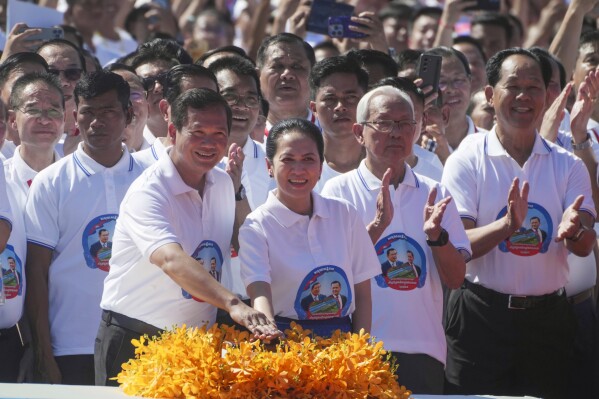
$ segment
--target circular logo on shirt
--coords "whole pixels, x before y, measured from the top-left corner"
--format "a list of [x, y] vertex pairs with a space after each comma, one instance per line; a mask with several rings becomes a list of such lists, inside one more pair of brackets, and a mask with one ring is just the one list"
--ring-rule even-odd
[[13, 245], [6, 245], [5, 250], [0, 255], [0, 266], [5, 299], [11, 299], [22, 295], [23, 282], [23, 265], [21, 259], [15, 254]]
[[112, 237], [116, 226], [117, 214], [106, 214], [95, 218], [88, 223], [83, 232], [82, 243], [85, 261], [88, 267], [92, 269], [99, 269], [106, 272], [109, 272], [109, 263], [112, 252]]
[[381, 265], [381, 274], [375, 277], [378, 286], [382, 288], [390, 288], [402, 291], [407, 291], [423, 287], [425, 283], [427, 271], [426, 260], [422, 247], [413, 239], [402, 233], [393, 233], [382, 239], [374, 246]]
[[[221, 282], [223, 258], [222, 253], [217, 243], [209, 240], [206, 240], [201, 242], [191, 256], [193, 258], [199, 262], [199, 266], [203, 267], [211, 276], [219, 282]], [[182, 294], [185, 299], [192, 299], [198, 302], [204, 302], [204, 301], [193, 296], [182, 288]]]
[[347, 315], [353, 299], [349, 283], [346, 274], [343, 269], [332, 265], [328, 265], [313, 269], [303, 280], [298, 289], [294, 303], [294, 307], [299, 319], [326, 319], [338, 317], [343, 317]]
[[[553, 224], [548, 212], [539, 204], [529, 202], [527, 214], [522, 227], [505, 240], [499, 244], [499, 250], [506, 253], [508, 252], [520, 256], [530, 256], [547, 252], [549, 246], [552, 240]], [[497, 220], [506, 215], [507, 211], [507, 205], [498, 213]]]

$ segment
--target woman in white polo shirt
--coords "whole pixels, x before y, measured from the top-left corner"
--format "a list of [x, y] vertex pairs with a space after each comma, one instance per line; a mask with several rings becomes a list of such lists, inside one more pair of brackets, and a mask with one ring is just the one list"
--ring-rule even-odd
[[280, 330], [287, 329], [293, 321], [321, 336], [330, 336], [334, 330], [351, 331], [370, 330], [372, 309], [371, 304], [370, 279], [379, 273], [380, 266], [364, 224], [354, 208], [346, 202], [322, 197], [313, 191], [322, 171], [324, 145], [322, 135], [317, 127], [305, 119], [290, 119], [277, 123], [271, 130], [266, 143], [267, 162], [270, 175], [276, 180], [277, 188], [269, 193], [267, 201], [248, 216], [239, 233], [241, 270], [243, 280], [254, 307], [276, 322]]

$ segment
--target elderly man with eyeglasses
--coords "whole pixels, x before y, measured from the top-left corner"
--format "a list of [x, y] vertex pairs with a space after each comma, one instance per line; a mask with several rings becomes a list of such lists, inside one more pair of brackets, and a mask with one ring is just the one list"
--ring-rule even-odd
[[[372, 281], [372, 335], [381, 340], [399, 363], [398, 374], [402, 383], [418, 394], [439, 394], [443, 392], [446, 344], [442, 323], [442, 285], [457, 289], [463, 281], [466, 260], [470, 258], [471, 248], [455, 206], [447, 189], [433, 180], [414, 172], [406, 162], [412, 151], [416, 125], [413, 104], [408, 94], [392, 86], [380, 86], [365, 94], [358, 104], [353, 131], [357, 140], [365, 149], [366, 157], [355, 170], [329, 180], [323, 189], [322, 195], [345, 199], [354, 205], [362, 217], [379, 258], [381, 273]], [[401, 255], [391, 265], [386, 254], [392, 249]], [[419, 265], [419, 274], [411, 263]]]

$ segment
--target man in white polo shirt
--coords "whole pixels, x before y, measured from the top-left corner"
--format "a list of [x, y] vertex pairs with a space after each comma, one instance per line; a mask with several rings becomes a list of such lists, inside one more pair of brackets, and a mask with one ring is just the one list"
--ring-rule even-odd
[[209, 274], [210, 262], [205, 261], [203, 268], [199, 260], [216, 258], [216, 271], [222, 272], [222, 264], [228, 258], [235, 213], [235, 195], [230, 177], [223, 171], [215, 167], [225, 154], [231, 122], [231, 111], [224, 98], [210, 89], [192, 89], [178, 96], [171, 106], [170, 136], [175, 137], [173, 146], [133, 184], [122, 203], [120, 215], [113, 239], [113, 254], [110, 271], [106, 279], [101, 305], [103, 313], [97, 336], [95, 352], [97, 385], [117, 384], [109, 379], [116, 376], [123, 363], [134, 357], [134, 347], [127, 343], [143, 334], [155, 335], [161, 330], [175, 326], [209, 326], [214, 323], [217, 307], [227, 310], [234, 320], [246, 327], [258, 337], [274, 337], [280, 333], [265, 316], [246, 305], [235, 295], [223, 287]]
[[442, 323], [443, 284], [451, 288], [458, 288], [464, 279], [465, 262], [470, 256], [470, 246], [454, 204], [447, 190], [432, 179], [414, 173], [405, 161], [412, 154], [413, 138], [416, 133], [413, 106], [409, 95], [392, 86], [383, 86], [366, 93], [359, 102], [353, 131], [359, 143], [365, 148], [366, 156], [357, 169], [329, 180], [323, 190], [323, 195], [345, 199], [356, 207], [366, 225], [380, 262], [381, 272], [372, 282], [372, 335], [383, 341], [399, 363], [399, 381], [415, 393], [438, 394], [443, 392], [446, 346]]
[[99, 251], [94, 257], [91, 253], [91, 246], [96, 242], [99, 229], [114, 230], [121, 200], [129, 186], [142, 170], [133, 159], [122, 142], [124, 131], [132, 116], [129, 99], [129, 87], [123, 78], [113, 73], [100, 71], [83, 77], [74, 90], [76, 108], [75, 119], [83, 139], [75, 152], [40, 172], [33, 181], [27, 201], [25, 222], [28, 240], [26, 265], [28, 289], [26, 294], [27, 312], [32, 325], [34, 348], [38, 372], [43, 382], [84, 385], [94, 383], [93, 349], [97, 328], [101, 315], [99, 304], [111, 254], [110, 250]]
[[[568, 252], [587, 257], [595, 243], [596, 235], [592, 227], [596, 216], [588, 171], [581, 160], [560, 147], [542, 139], [536, 131], [537, 121], [543, 111], [547, 85], [551, 75], [550, 63], [526, 50], [514, 48], [501, 51], [491, 58], [487, 64], [488, 85], [485, 90], [486, 98], [496, 111], [497, 122], [493, 130], [488, 133], [470, 136], [467, 147], [462, 146], [448, 158], [442, 181], [452, 192], [472, 246], [473, 259], [468, 265], [463, 287], [450, 293], [446, 331], [448, 346], [448, 361], [446, 371], [449, 393], [563, 398], [570, 397], [567, 383], [572, 359], [574, 335], [576, 322], [563, 288], [568, 278]], [[546, 238], [541, 241], [528, 223], [535, 216], [546, 231]]]
[[35, 72], [21, 77], [15, 82], [9, 99], [11, 108], [8, 123], [19, 134], [20, 142], [13, 156], [4, 163], [8, 197], [13, 214], [13, 227], [6, 249], [0, 255], [0, 262], [5, 271], [9, 265], [15, 270], [6, 274], [4, 284], [5, 304], [0, 312], [0, 329], [8, 329], [0, 332], [1, 345], [7, 345], [5, 350], [0, 347], [4, 360], [1, 365], [11, 369], [14, 377], [9, 381], [3, 378], [4, 373], [0, 370], [0, 380], [7, 382], [16, 382], [19, 368], [20, 357], [12, 357], [18, 353], [22, 354], [30, 339], [27, 324], [19, 321], [23, 313], [25, 298], [25, 266], [27, 246], [24, 219], [25, 207], [30, 185], [38, 172], [60, 159], [54, 148], [63, 133], [65, 120], [63, 94], [58, 79], [50, 74]]

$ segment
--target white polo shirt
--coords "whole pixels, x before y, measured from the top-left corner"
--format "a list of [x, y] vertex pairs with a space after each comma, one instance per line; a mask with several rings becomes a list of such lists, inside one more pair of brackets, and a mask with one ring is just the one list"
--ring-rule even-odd
[[157, 139], [147, 148], [134, 153], [132, 155], [137, 162], [145, 169], [156, 163], [156, 161], [166, 153], [166, 148], [160, 139]]
[[[588, 171], [582, 161], [558, 146], [543, 139], [537, 134], [531, 154], [523, 167], [506, 153], [493, 128], [491, 132], [473, 136], [467, 146], [463, 146], [446, 161], [442, 181], [452, 193], [461, 217], [474, 220], [477, 226], [484, 226], [504, 216], [507, 210], [507, 196], [514, 177], [529, 182], [530, 188], [528, 197], [529, 209], [522, 228], [484, 256], [473, 260], [467, 266], [466, 279], [503, 293], [519, 295], [541, 295], [553, 292], [564, 286], [568, 279], [567, 249], [564, 244], [554, 242], [558, 227], [565, 209], [582, 193], [585, 198], [580, 210], [590, 213], [595, 219], [595, 214]], [[531, 218], [538, 218], [541, 231], [535, 233], [531, 225]]]
[[[117, 164], [110, 168], [103, 167], [85, 153], [81, 142], [76, 151], [40, 172], [31, 185], [26, 205], [25, 222], [28, 242], [51, 249], [53, 254], [48, 276], [49, 302], [49, 321], [54, 356], [94, 353], [94, 343], [101, 314], [99, 305], [103, 288], [103, 282], [108, 270], [114, 229], [118, 215], [120, 203], [130, 185], [141, 174], [142, 169], [133, 159], [123, 144], [122, 148], [123, 154]], [[108, 230], [110, 238], [105, 247], [100, 244], [99, 235], [102, 230]]]
[[144, 127], [143, 136], [144, 138], [150, 145], [153, 144], [157, 137], [151, 132], [147, 125]]
[[335, 177], [342, 175], [343, 173], [337, 171], [331, 168], [325, 160], [323, 164], [322, 172], [320, 178], [315, 187], [314, 191], [321, 194], [326, 182]]
[[440, 181], [442, 176], [443, 170], [443, 166], [436, 154], [423, 148], [418, 145], [414, 145], [413, 150], [418, 159], [417, 163], [413, 169], [417, 174], [428, 177], [438, 182]]
[[[395, 210], [393, 219], [374, 247], [378, 257], [378, 274], [372, 283], [373, 316], [371, 333], [378, 339], [383, 341], [387, 350], [405, 353], [424, 353], [446, 364], [446, 344], [442, 321], [443, 296], [442, 283], [423, 229], [423, 214], [430, 188], [437, 187], [436, 202], [450, 194], [445, 187], [431, 179], [418, 175], [406, 164], [406, 171], [403, 180], [396, 189], [391, 188], [391, 199]], [[325, 186], [322, 194], [347, 200], [355, 206], [365, 225], [373, 220], [376, 212], [377, 197], [382, 183], [367, 167], [363, 160], [357, 169], [331, 180]], [[470, 258], [471, 248], [453, 200], [447, 207], [441, 225], [448, 231], [451, 242], [466, 258]], [[386, 253], [391, 249], [397, 250], [397, 261], [390, 262]], [[408, 250], [413, 254], [413, 263], [408, 262]]]
[[[13, 225], [5, 250], [0, 253], [0, 269], [5, 298], [5, 304], [0, 306], [0, 329], [12, 328], [19, 320], [23, 313], [26, 284], [25, 277], [26, 239], [23, 212], [24, 203], [19, 203], [18, 194], [18, 189], [13, 182], [7, 179], [5, 185], [5, 174], [2, 170], [2, 165], [0, 162], [0, 219], [7, 220]], [[11, 263], [15, 265], [14, 269], [11, 268]]]
[[3, 144], [1, 148], [0, 149], [0, 153], [5, 159], [6, 160], [12, 157], [16, 148], [16, 146], [12, 141], [5, 139]]
[[113, 256], [110, 261], [110, 271], [105, 281], [101, 307], [142, 321], [158, 328], [170, 328], [176, 325], [198, 326], [214, 324], [216, 314], [216, 308], [191, 296], [157, 266], [150, 262], [150, 256], [157, 248], [170, 243], [178, 243], [186, 253], [204, 264], [205, 270], [210, 270], [211, 259], [215, 258], [218, 272], [222, 274], [222, 264], [228, 261], [235, 211], [234, 190], [230, 177], [217, 167], [207, 173], [204, 191], [202, 198], [196, 189], [185, 184], [168, 154], [145, 171], [131, 187], [122, 203], [114, 238]]
[[[20, 146], [18, 146], [15, 151], [13, 157], [6, 161], [4, 167], [7, 181], [10, 181], [14, 183], [12, 186], [15, 191], [16, 198], [21, 210], [24, 210], [29, 188], [38, 172], [32, 169], [23, 159], [20, 154]], [[56, 150], [54, 153], [54, 163], [61, 159], [61, 157]]]
[[[266, 164], [266, 156], [263, 147], [258, 143], [252, 139], [248, 138], [245, 144], [242, 148], [245, 157], [242, 171], [241, 182], [245, 189], [250, 208], [254, 210], [266, 201], [271, 183], [274, 180], [270, 178]], [[244, 299], [249, 298], [244, 285], [241, 279], [240, 264], [238, 254], [231, 246], [231, 263], [223, 269], [222, 278], [222, 283], [224, 286]], [[225, 156], [218, 166], [224, 171], [229, 158]]]
[[[250, 214], [241, 228], [239, 235], [242, 278], [246, 286], [257, 281], [264, 281], [271, 285], [274, 314], [298, 320], [307, 319], [317, 320], [351, 315], [355, 308], [355, 294], [354, 285], [370, 279], [378, 273], [379, 267], [371, 242], [363, 222], [354, 208], [345, 201], [323, 197], [312, 191], [313, 212], [311, 217], [294, 213], [281, 203], [271, 190], [265, 204]], [[331, 286], [334, 281], [341, 284], [340, 298], [333, 298]], [[311, 297], [311, 286], [320, 282], [321, 288], [317, 298]]]

